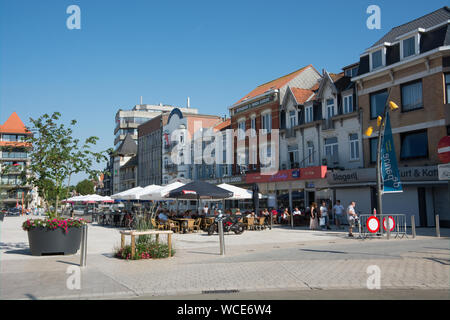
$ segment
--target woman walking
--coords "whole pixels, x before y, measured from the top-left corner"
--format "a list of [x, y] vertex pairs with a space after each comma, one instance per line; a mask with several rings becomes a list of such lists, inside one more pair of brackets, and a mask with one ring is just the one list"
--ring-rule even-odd
[[313, 230], [318, 230], [319, 228], [319, 216], [317, 208], [317, 205], [314, 201], [311, 205], [310, 212], [311, 217], [310, 222], [310, 229]]

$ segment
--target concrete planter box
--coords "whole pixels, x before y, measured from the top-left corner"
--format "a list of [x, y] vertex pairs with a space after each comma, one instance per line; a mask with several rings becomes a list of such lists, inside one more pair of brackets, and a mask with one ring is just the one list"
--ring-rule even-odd
[[76, 254], [76, 253], [80, 247], [81, 242], [82, 228], [69, 228], [67, 234], [63, 229], [59, 228], [52, 230], [44, 228], [35, 228], [28, 231], [28, 236], [30, 249], [33, 256], [64, 254], [65, 255]]

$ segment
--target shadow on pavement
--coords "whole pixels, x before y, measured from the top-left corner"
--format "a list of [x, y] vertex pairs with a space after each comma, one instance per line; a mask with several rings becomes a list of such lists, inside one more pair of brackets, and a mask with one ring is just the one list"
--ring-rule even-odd
[[28, 243], [20, 242], [22, 243], [8, 243], [0, 242], [0, 250], [5, 254], [16, 254], [31, 255], [31, 251], [30, 251]]

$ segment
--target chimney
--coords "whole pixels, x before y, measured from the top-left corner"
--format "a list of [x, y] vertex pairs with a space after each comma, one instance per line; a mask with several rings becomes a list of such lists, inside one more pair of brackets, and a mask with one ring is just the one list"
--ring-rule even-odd
[[140, 103], [142, 106], [143, 102], [143, 98], [144, 97], [140, 96]]
[[190, 108], [190, 97], [187, 97], [187, 108]]

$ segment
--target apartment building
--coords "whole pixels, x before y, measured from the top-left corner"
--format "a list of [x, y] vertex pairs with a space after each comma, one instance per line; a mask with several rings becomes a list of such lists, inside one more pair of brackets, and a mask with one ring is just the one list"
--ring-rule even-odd
[[[206, 138], [206, 131], [211, 129], [223, 121], [220, 116], [196, 114], [184, 113], [177, 108], [172, 110], [163, 129], [162, 143], [163, 149], [162, 183], [164, 185], [178, 179], [201, 180], [214, 177], [215, 164], [205, 164], [203, 157], [203, 152], [208, 142]], [[174, 161], [174, 157], [178, 157], [179, 160]]]
[[21, 177], [21, 173], [25, 170], [29, 164], [29, 151], [31, 147], [28, 143], [24, 142], [25, 138], [32, 134], [26, 127], [15, 111], [13, 112], [3, 125], [0, 125], [0, 207], [10, 208], [18, 205], [30, 208], [39, 205], [37, 192]]
[[158, 185], [162, 185], [162, 162], [163, 146], [162, 142], [163, 134], [163, 128], [167, 123], [170, 113], [165, 111], [164, 113], [146, 122], [138, 127], [138, 186], [144, 187], [153, 184]]
[[[293, 87], [305, 90], [311, 90], [322, 76], [311, 64], [296, 71], [261, 85], [257, 87], [229, 108], [231, 117], [231, 127], [236, 133], [234, 140], [234, 153], [233, 176], [245, 176], [245, 182], [247, 187], [257, 183], [261, 191], [269, 195], [269, 199], [275, 199], [279, 196], [283, 196], [289, 190], [294, 191], [287, 180], [291, 179], [296, 180], [301, 179], [294, 170], [280, 171], [279, 160], [280, 142], [278, 138], [274, 138], [275, 144], [272, 149], [272, 130], [280, 129], [283, 121], [280, 116], [282, 103], [289, 88]], [[270, 158], [275, 159], [276, 163], [271, 165], [279, 172], [272, 175], [262, 172], [268, 161], [263, 158]], [[278, 203], [274, 200], [270, 200], [269, 206], [277, 207]], [[320, 167], [313, 175], [321, 174]]]
[[[359, 63], [358, 74], [351, 79], [357, 86], [358, 104], [361, 109], [361, 123], [363, 133], [368, 126], [377, 127], [376, 118], [381, 115], [387, 100], [395, 102], [401, 109], [390, 113], [393, 137], [403, 188], [403, 193], [387, 194], [383, 195], [383, 213], [406, 214], [409, 222], [412, 215], [420, 226], [433, 226], [436, 214], [440, 215], [441, 225], [450, 225], [448, 182], [438, 180], [438, 163], [437, 144], [441, 138], [449, 134], [450, 114], [449, 96], [450, 60], [450, 8], [444, 7], [429, 14], [394, 28], [361, 54]], [[354, 169], [328, 174], [328, 181], [336, 191], [335, 197], [345, 204], [352, 200], [356, 200], [358, 209], [367, 214], [377, 207], [376, 194], [376, 176], [375, 172], [377, 132], [371, 138], [363, 137], [364, 169]]]
[[[328, 186], [325, 176], [321, 173], [327, 170], [343, 170], [351, 168], [363, 168], [361, 129], [359, 113], [355, 98], [356, 92], [350, 74], [358, 65], [353, 65], [343, 69], [344, 71], [336, 75], [323, 70], [322, 76], [317, 85], [310, 89], [304, 89], [293, 87], [288, 88], [281, 107], [280, 160], [280, 170], [290, 170], [297, 173], [301, 177], [305, 177], [306, 169], [312, 172], [317, 171], [314, 179], [310, 175], [308, 180], [296, 179], [289, 183], [287, 192], [291, 196], [286, 198], [284, 205], [304, 207], [314, 201], [319, 202], [323, 200], [331, 202], [333, 198], [332, 190]], [[295, 196], [291, 195], [295, 189]]]
[[128, 134], [118, 148], [113, 154], [113, 194], [115, 194], [129, 189], [133, 187], [137, 186], [137, 163], [136, 159], [137, 151], [137, 145], [134, 139]]
[[[162, 105], [164, 104], [156, 105], [140, 104], [135, 106], [130, 110], [118, 110], [115, 117], [116, 125], [114, 131], [115, 138], [114, 141], [114, 149], [116, 149], [125, 138], [128, 133], [131, 136], [136, 142], [138, 138], [138, 126], [166, 112], [170, 112], [177, 107], [169, 105]], [[190, 113], [194, 114], [198, 113], [198, 109], [188, 107], [186, 108], [178, 108], [186, 113]]]

